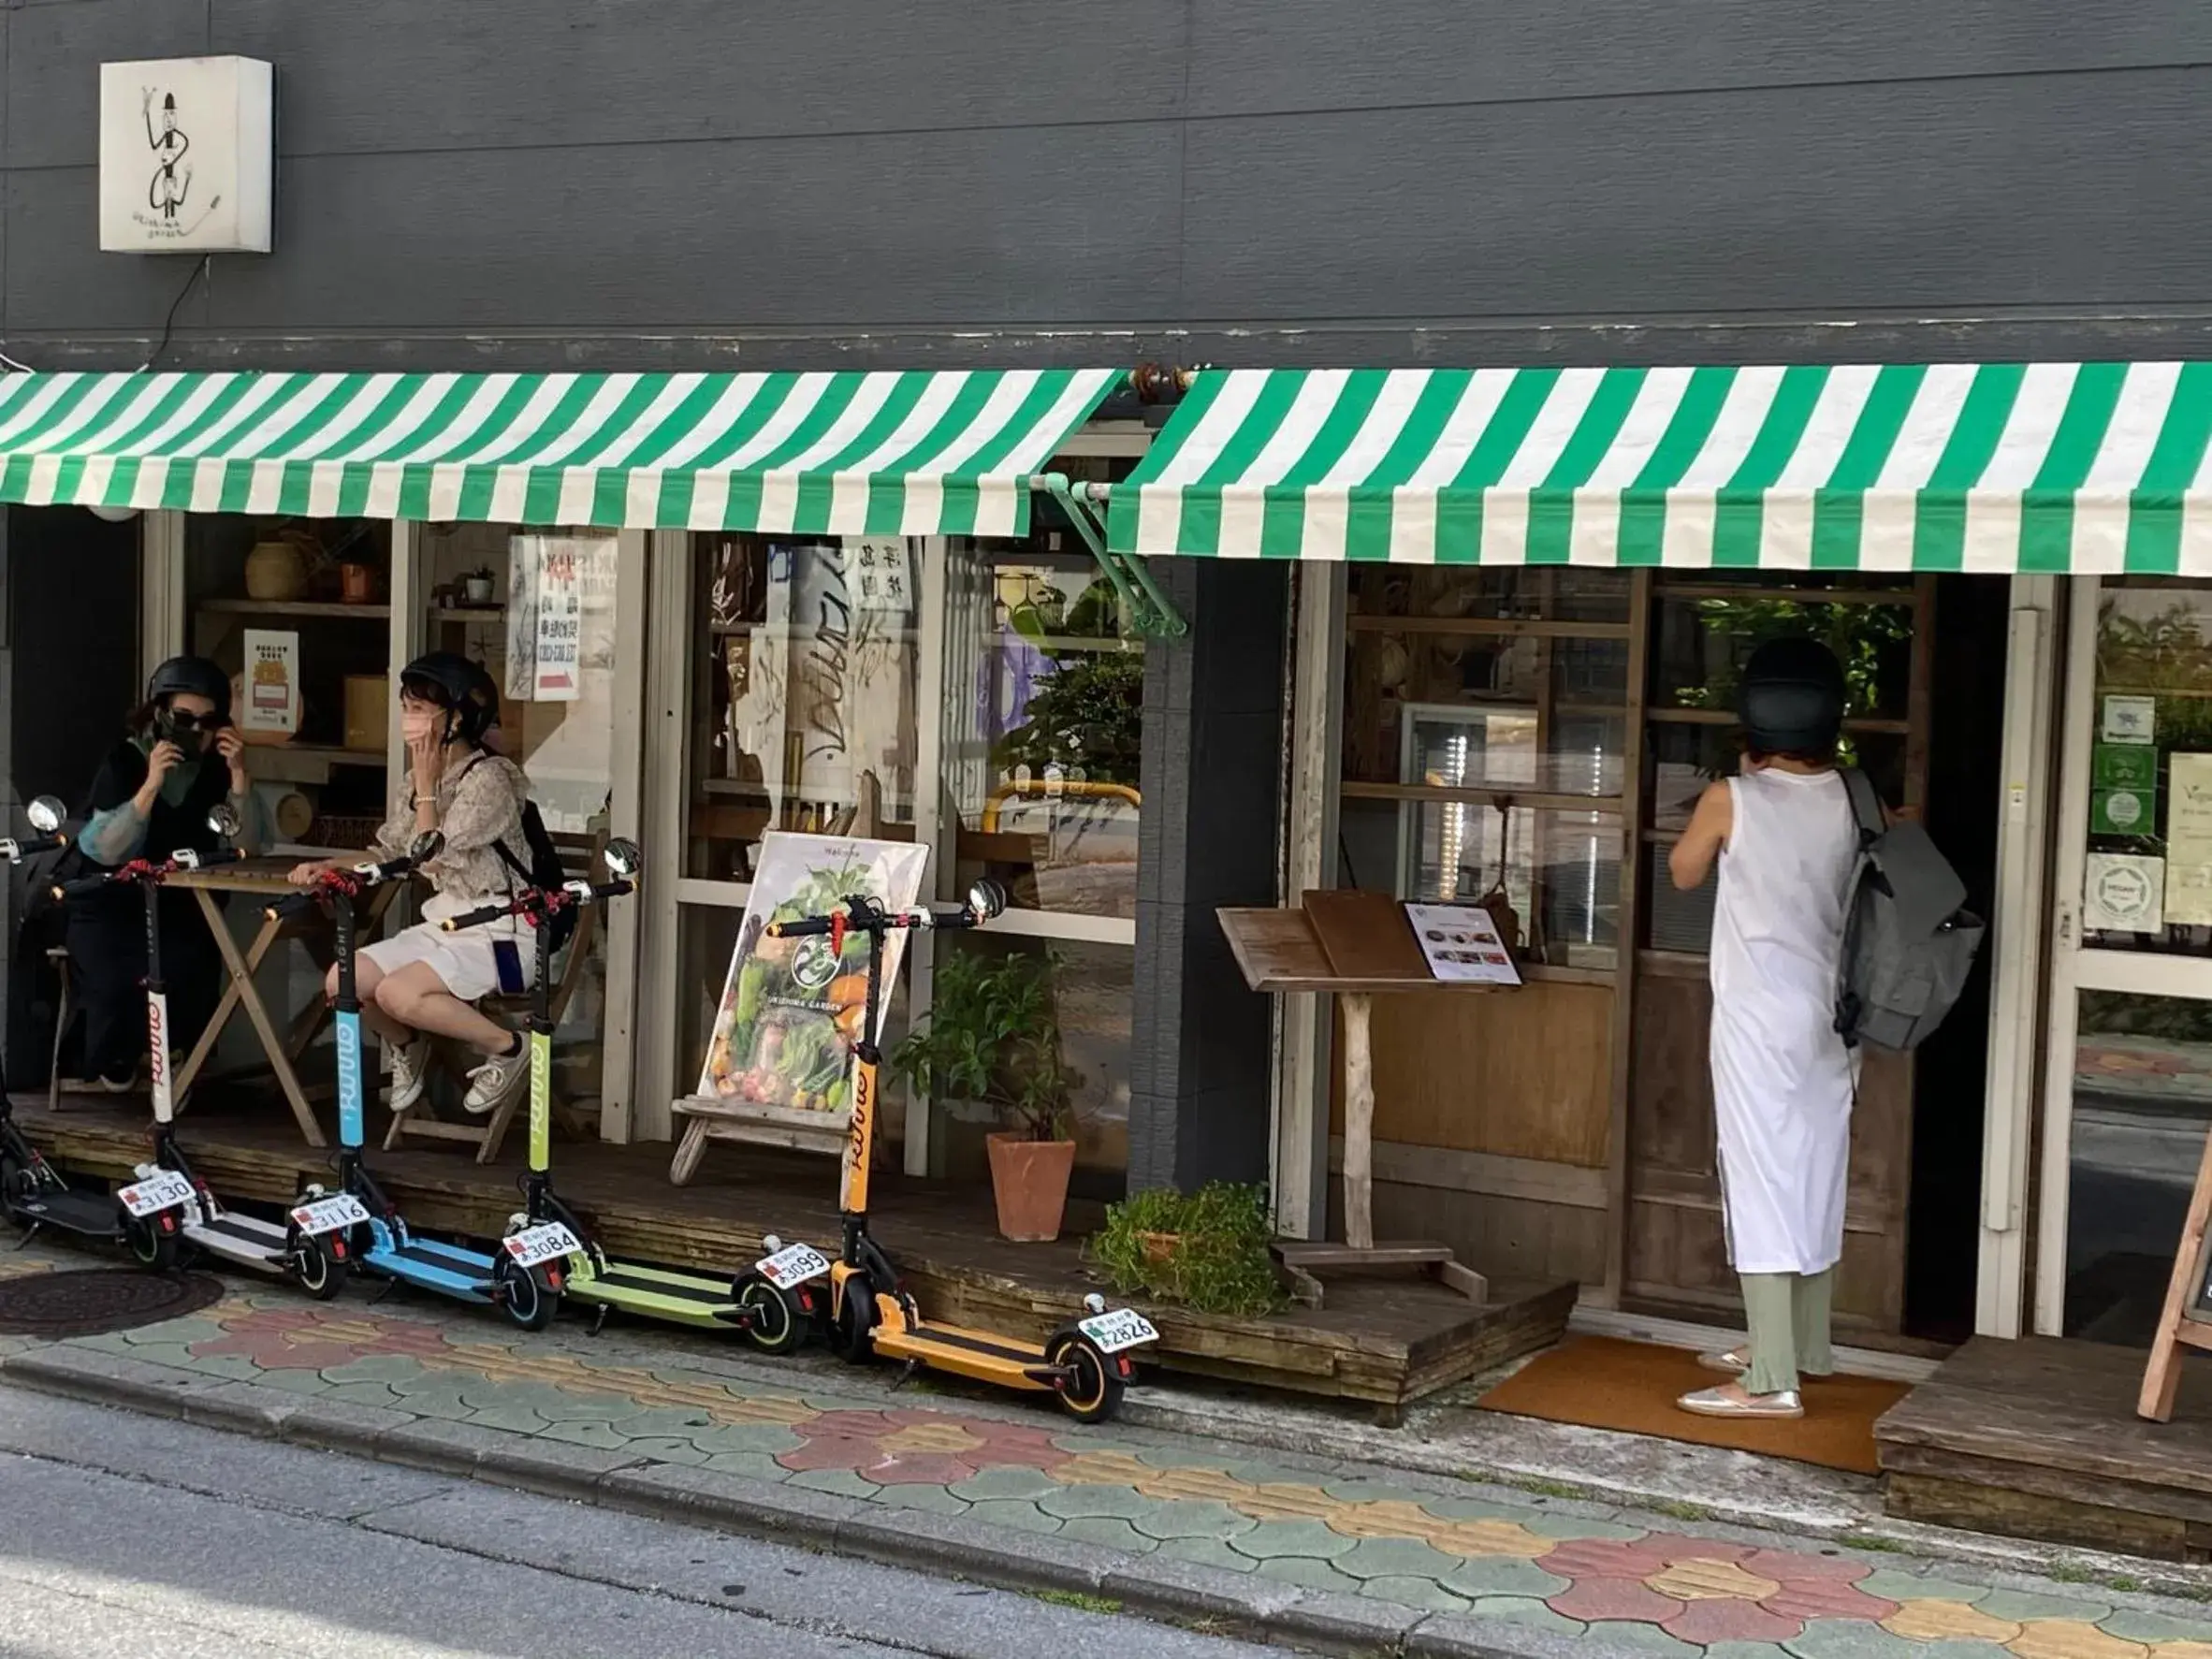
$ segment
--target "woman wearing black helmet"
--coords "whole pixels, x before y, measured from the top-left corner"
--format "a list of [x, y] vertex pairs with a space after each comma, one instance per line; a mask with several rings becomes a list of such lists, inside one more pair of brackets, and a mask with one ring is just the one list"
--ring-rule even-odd
[[[427, 1084], [432, 1036], [466, 1043], [479, 1053], [463, 1105], [472, 1113], [490, 1113], [528, 1085], [527, 1050], [520, 1036], [489, 1020], [473, 1005], [488, 995], [526, 990], [535, 953], [522, 949], [513, 922], [447, 935], [439, 925], [444, 919], [513, 895], [523, 880], [516, 871], [525, 845], [522, 813], [529, 788], [520, 768], [484, 747], [497, 707], [480, 695], [488, 680], [476, 663], [443, 651], [412, 662], [402, 673], [399, 702], [410, 765], [393, 809], [372, 844], [380, 857], [399, 857], [425, 831], [443, 836], [443, 851], [421, 868], [437, 891], [424, 907], [425, 921], [357, 953], [357, 987], [366, 1023], [384, 1043], [391, 1067], [390, 1109], [401, 1113], [419, 1101]], [[309, 884], [327, 866], [304, 864], [292, 873], [295, 883]]]
[[[149, 682], [145, 703], [130, 719], [128, 736], [107, 756], [91, 788], [76, 852], [84, 864], [113, 869], [142, 854], [164, 858], [180, 850], [214, 851], [222, 840], [207, 823], [212, 809], [227, 801], [247, 829], [240, 839], [251, 850], [255, 819], [243, 742], [230, 720], [231, 682], [217, 665], [200, 658], [180, 657], [162, 663]], [[75, 987], [84, 1011], [84, 1074], [115, 1091], [131, 1087], [144, 1049], [146, 1027], [141, 982], [147, 973], [143, 900], [132, 888], [115, 886], [70, 904], [66, 939]], [[196, 1041], [217, 1000], [225, 974], [220, 955], [193, 895], [171, 888], [161, 895], [164, 968], [175, 1041], [183, 1046]]]

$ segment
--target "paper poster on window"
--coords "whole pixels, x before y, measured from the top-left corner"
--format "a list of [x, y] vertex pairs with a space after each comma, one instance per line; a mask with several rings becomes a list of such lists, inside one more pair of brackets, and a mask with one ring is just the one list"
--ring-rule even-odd
[[295, 735], [298, 725], [298, 635], [297, 632], [245, 631], [242, 634], [244, 695], [237, 720], [242, 731]]
[[618, 541], [613, 535], [515, 536], [510, 543], [505, 695], [542, 704], [575, 702], [583, 697], [583, 677], [595, 669], [612, 668]]
[[2083, 925], [2086, 931], [2161, 932], [2165, 926], [2164, 905], [2165, 861], [2157, 857], [2129, 854], [2089, 853], [2085, 878]]
[[[864, 894], [889, 910], [910, 909], [919, 895], [927, 858], [927, 847], [910, 843], [768, 832], [764, 837], [696, 1094], [731, 1102], [840, 1113], [849, 1107], [851, 1048], [859, 1039], [864, 1017], [868, 939], [852, 933], [835, 953], [825, 936], [779, 939], [766, 935], [767, 924], [825, 914], [854, 894]], [[895, 929], [886, 940], [877, 1025], [880, 1037], [906, 935]]]
[[2103, 743], [2116, 745], [2147, 746], [2154, 744], [2156, 734], [2156, 699], [2150, 696], [2135, 695], [2107, 695], [2103, 700], [2100, 734]]
[[908, 543], [904, 538], [848, 538], [843, 541], [854, 611], [878, 616], [887, 613], [901, 618], [913, 604], [914, 587]]
[[1424, 953], [1432, 975], [1438, 981], [1518, 986], [1522, 982], [1490, 912], [1478, 907], [1407, 904], [1404, 910]]
[[2169, 756], [2164, 919], [2169, 925], [2212, 925], [2212, 754], [2175, 752]]

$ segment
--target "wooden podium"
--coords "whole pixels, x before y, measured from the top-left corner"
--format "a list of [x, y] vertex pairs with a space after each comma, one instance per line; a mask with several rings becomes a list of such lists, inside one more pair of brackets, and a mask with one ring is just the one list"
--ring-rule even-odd
[[1373, 1223], [1372, 1153], [1375, 1096], [1371, 1034], [1372, 997], [1409, 993], [1489, 994], [1507, 987], [1442, 982], [1434, 978], [1399, 903], [1384, 895], [1348, 891], [1309, 891], [1298, 909], [1222, 909], [1216, 915], [1250, 988], [1268, 993], [1325, 993], [1337, 997], [1342, 1012], [1345, 1118], [1343, 1168], [1345, 1243], [1277, 1241], [1275, 1254], [1299, 1285], [1302, 1298], [1318, 1306], [1323, 1294], [1315, 1272], [1332, 1268], [1419, 1267], [1478, 1303], [1487, 1301], [1487, 1280], [1441, 1243], [1416, 1241], [1375, 1242]]

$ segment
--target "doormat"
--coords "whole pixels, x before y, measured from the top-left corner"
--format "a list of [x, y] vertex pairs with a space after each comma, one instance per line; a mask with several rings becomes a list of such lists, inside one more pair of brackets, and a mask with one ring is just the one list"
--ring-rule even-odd
[[1703, 1368], [1692, 1351], [1611, 1338], [1577, 1335], [1538, 1358], [1477, 1400], [1479, 1407], [1550, 1421], [1637, 1433], [1681, 1442], [1739, 1449], [1869, 1476], [1879, 1473], [1873, 1429], [1876, 1419], [1911, 1390], [1907, 1383], [1849, 1375], [1803, 1380], [1804, 1418], [1796, 1420], [1709, 1419], [1682, 1411], [1674, 1404], [1682, 1394], [1725, 1383], [1729, 1377]]
[[54, 1339], [101, 1334], [182, 1317], [216, 1303], [226, 1291], [220, 1279], [197, 1273], [157, 1274], [122, 1269], [100, 1269], [38, 1273], [0, 1281], [0, 1334], [26, 1335]]

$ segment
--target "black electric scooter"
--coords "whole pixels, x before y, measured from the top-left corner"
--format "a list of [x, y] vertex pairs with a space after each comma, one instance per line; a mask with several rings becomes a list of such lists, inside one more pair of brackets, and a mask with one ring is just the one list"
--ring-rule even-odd
[[[158, 893], [171, 875], [235, 861], [241, 855], [233, 848], [204, 853], [181, 849], [165, 861], [138, 857], [117, 868], [54, 885], [54, 898], [70, 901], [119, 883], [136, 884], [144, 894], [149, 969], [146, 981], [150, 1080], [154, 1119], [153, 1158], [135, 1167], [135, 1181], [118, 1189], [110, 1202], [121, 1214], [105, 1215], [110, 1205], [51, 1186], [7, 1205], [20, 1220], [29, 1218], [27, 1239], [45, 1224], [90, 1237], [120, 1237], [135, 1259], [152, 1271], [166, 1272], [177, 1266], [190, 1227], [205, 1221], [204, 1190], [174, 1149], [171, 1127], [174, 1109], [170, 1029], [159, 944]], [[237, 835], [240, 822], [226, 805], [210, 813], [209, 827], [226, 837]], [[58, 1177], [39, 1160], [46, 1178], [58, 1183]]]
[[[21, 1132], [4, 1082], [0, 1082], [0, 1210], [24, 1230], [23, 1244], [44, 1228], [108, 1243], [124, 1243], [136, 1224], [114, 1196], [72, 1188]], [[11, 864], [67, 846], [67, 837], [61, 831], [66, 813], [60, 800], [44, 795], [30, 803], [25, 813], [36, 834], [30, 837], [0, 839], [0, 861]], [[135, 1240], [132, 1252], [152, 1266], [165, 1268], [174, 1263], [173, 1244], [165, 1256], [149, 1236], [141, 1249]]]

